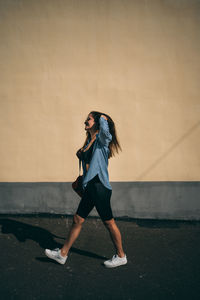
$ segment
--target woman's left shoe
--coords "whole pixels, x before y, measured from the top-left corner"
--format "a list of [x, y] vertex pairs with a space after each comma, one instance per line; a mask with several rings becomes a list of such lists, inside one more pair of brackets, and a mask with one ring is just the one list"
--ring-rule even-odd
[[116, 253], [112, 258], [112, 259], [105, 261], [104, 264], [107, 268], [112, 268], [127, 264], [127, 259], [126, 255], [123, 257], [119, 257]]
[[56, 261], [61, 264], [65, 264], [66, 260], [67, 260], [68, 256], [65, 256], [65, 257], [61, 255], [61, 250], [58, 248], [57, 248], [53, 250], [47, 249], [45, 249], [45, 254], [50, 258]]

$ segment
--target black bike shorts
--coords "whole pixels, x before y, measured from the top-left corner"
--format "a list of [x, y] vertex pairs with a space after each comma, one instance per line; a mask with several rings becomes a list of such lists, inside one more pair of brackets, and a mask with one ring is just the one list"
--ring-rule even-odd
[[94, 207], [95, 207], [100, 217], [103, 221], [109, 220], [113, 218], [112, 209], [111, 210], [110, 200], [112, 192], [113, 191], [109, 189], [104, 186], [99, 179], [99, 178], [97, 174], [93, 179], [89, 181], [86, 187], [78, 207], [76, 214], [85, 219], [89, 214]]

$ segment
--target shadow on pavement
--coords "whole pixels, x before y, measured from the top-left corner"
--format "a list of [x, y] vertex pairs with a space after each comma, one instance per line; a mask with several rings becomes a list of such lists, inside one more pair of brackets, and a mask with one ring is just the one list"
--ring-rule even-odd
[[146, 219], [137, 219], [126, 217], [118, 217], [114, 219], [118, 221], [119, 221], [135, 223], [136, 224], [140, 227], [151, 228], [179, 228], [183, 225], [195, 226], [199, 226], [200, 224], [200, 222], [195, 220], [194, 221], [186, 220], [170, 220]]
[[[58, 248], [62, 247], [63, 244], [59, 243], [53, 239], [57, 238], [65, 240], [65, 238], [63, 237], [58, 236], [45, 229], [38, 226], [35, 226], [14, 220], [10, 219], [0, 219], [0, 225], [2, 226], [1, 230], [3, 234], [12, 234], [16, 237], [19, 242], [24, 242], [28, 239], [32, 240], [39, 244], [41, 248], [46, 249], [46, 248], [51, 249]], [[70, 252], [73, 252], [82, 255], [98, 259], [107, 259], [107, 257], [97, 255], [97, 254], [87, 251], [71, 247]], [[40, 257], [42, 258], [35, 258], [37, 259], [44, 262], [49, 262], [49, 258], [44, 258]]]

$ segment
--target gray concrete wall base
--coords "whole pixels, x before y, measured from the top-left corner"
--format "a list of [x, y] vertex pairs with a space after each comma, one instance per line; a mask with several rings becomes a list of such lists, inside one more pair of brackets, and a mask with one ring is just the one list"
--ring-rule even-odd
[[[193, 220], [200, 220], [200, 182], [111, 182], [113, 190], [111, 201], [114, 217], [146, 218], [151, 219]], [[33, 183], [3, 182], [0, 185], [0, 214], [13, 214], [48, 213], [57, 214], [75, 214], [80, 198], [72, 189], [70, 182], [37, 182]], [[95, 208], [90, 214], [90, 216], [98, 216]]]

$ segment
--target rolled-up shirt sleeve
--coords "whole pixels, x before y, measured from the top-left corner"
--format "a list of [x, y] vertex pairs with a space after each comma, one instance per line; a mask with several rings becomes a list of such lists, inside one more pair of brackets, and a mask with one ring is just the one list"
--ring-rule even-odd
[[100, 117], [99, 122], [100, 127], [99, 128], [99, 138], [100, 142], [104, 145], [108, 145], [112, 139], [112, 136], [109, 130], [109, 128], [107, 120], [102, 117]]

